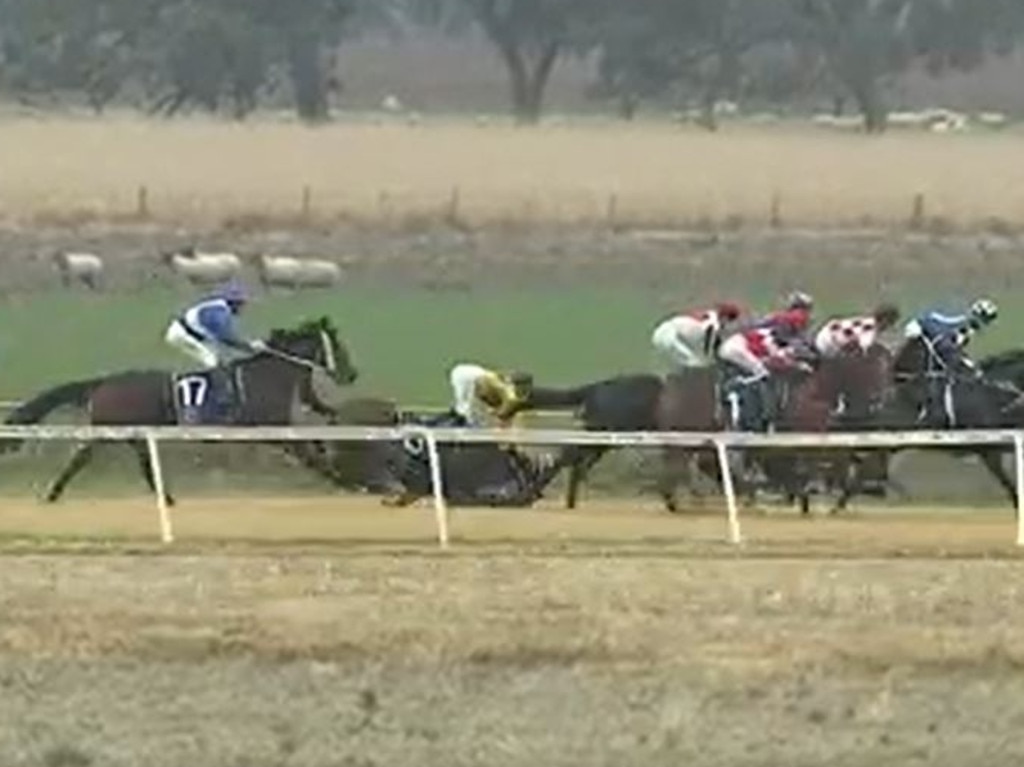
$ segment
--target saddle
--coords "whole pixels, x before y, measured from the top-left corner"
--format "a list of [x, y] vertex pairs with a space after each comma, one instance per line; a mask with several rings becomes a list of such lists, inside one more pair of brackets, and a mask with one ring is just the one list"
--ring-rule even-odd
[[245, 401], [240, 370], [236, 365], [193, 371], [175, 375], [172, 380], [173, 399], [178, 423], [184, 425], [222, 425], [236, 422], [240, 410]]

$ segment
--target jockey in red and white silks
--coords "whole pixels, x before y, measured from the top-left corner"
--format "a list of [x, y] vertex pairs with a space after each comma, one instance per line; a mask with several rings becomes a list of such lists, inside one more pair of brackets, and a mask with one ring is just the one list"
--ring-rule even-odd
[[741, 315], [741, 308], [732, 302], [719, 302], [709, 309], [673, 315], [660, 322], [652, 333], [651, 342], [657, 351], [676, 369], [706, 367], [713, 364], [722, 341], [723, 331], [731, 323], [735, 322]]
[[879, 334], [893, 327], [900, 317], [899, 309], [894, 304], [881, 304], [872, 315], [832, 319], [825, 323], [815, 335], [814, 347], [823, 358], [834, 358], [845, 354], [866, 352], [877, 342]]
[[805, 343], [804, 334], [809, 327], [813, 302], [810, 296], [802, 293], [796, 293], [791, 296], [786, 309], [774, 313], [753, 325], [732, 335], [722, 344], [718, 355], [721, 360], [730, 363], [748, 374], [747, 382], [751, 383], [769, 378], [773, 372], [789, 369], [800, 364], [793, 352]]

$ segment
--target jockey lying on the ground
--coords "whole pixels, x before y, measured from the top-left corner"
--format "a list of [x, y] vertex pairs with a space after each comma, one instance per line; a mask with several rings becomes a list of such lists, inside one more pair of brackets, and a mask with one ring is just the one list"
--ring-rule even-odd
[[964, 351], [976, 332], [992, 323], [998, 317], [998, 310], [994, 302], [986, 299], [979, 299], [972, 304], [968, 313], [952, 315], [937, 311], [928, 311], [909, 322], [904, 331], [909, 343], [923, 343], [929, 358], [929, 368], [936, 366], [944, 372], [955, 373], [965, 369], [975, 372], [976, 366], [966, 355]]
[[519, 404], [523, 386], [527, 387], [531, 380], [530, 376], [520, 373], [504, 375], [475, 364], [456, 364], [448, 374], [453, 394], [453, 404], [451, 413], [459, 423], [470, 426], [483, 426], [489, 413], [503, 425], [510, 423], [512, 409]]
[[651, 341], [656, 350], [662, 354], [675, 369], [710, 366], [714, 361], [721, 343], [723, 330], [726, 325], [738, 319], [741, 313], [740, 307], [730, 302], [720, 302], [710, 309], [674, 315], [660, 322], [651, 336]]
[[899, 319], [899, 310], [894, 304], [880, 304], [872, 315], [846, 318], [836, 318], [828, 321], [820, 328], [814, 339], [814, 347], [822, 357], [831, 358], [846, 354], [867, 352], [877, 341], [878, 335], [892, 327]]

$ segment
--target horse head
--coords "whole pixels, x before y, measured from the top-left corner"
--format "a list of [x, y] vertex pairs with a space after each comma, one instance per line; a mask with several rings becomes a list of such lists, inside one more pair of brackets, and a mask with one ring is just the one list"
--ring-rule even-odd
[[307, 321], [294, 329], [274, 329], [268, 340], [269, 347], [310, 362], [323, 368], [336, 383], [343, 384], [353, 383], [358, 378], [358, 372], [353, 363], [346, 345], [339, 337], [335, 325], [328, 317], [323, 316], [315, 320]]

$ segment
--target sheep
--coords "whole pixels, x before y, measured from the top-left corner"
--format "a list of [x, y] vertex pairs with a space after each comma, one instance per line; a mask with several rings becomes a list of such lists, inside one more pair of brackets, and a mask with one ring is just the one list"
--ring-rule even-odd
[[977, 114], [975, 118], [979, 125], [992, 129], [1000, 129], [1008, 126], [1009, 120], [1006, 114], [999, 112], [982, 112]]
[[54, 254], [53, 259], [56, 266], [60, 273], [62, 284], [69, 289], [77, 281], [94, 290], [100, 290], [104, 267], [102, 259], [94, 253], [61, 251]]
[[190, 247], [178, 252], [169, 252], [162, 254], [162, 259], [169, 269], [185, 278], [193, 284], [207, 284], [225, 281], [236, 275], [241, 268], [241, 262], [238, 256], [232, 253], [201, 253]]
[[274, 286], [296, 289], [300, 288], [331, 287], [342, 280], [342, 269], [336, 262], [320, 259], [302, 259], [290, 256], [260, 255], [255, 257], [255, 265], [261, 284], [268, 290]]

